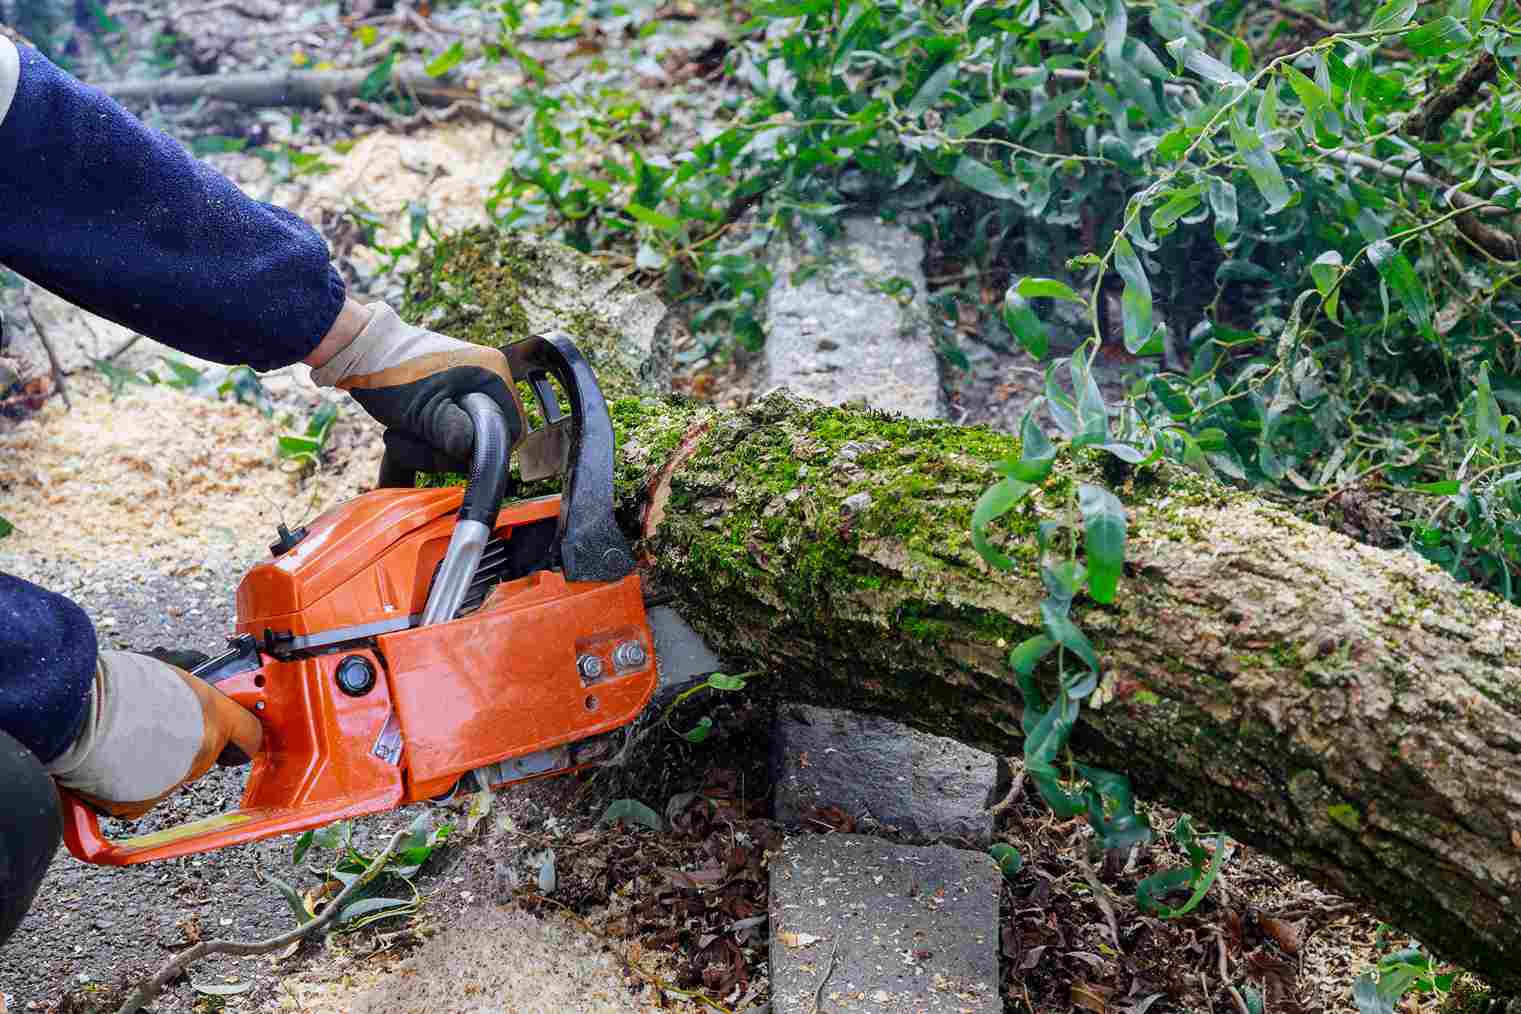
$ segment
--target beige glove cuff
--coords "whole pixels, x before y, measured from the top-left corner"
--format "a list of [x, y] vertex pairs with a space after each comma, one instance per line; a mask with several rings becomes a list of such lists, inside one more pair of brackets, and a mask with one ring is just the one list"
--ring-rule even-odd
[[86, 796], [109, 801], [138, 801], [156, 799], [174, 788], [189, 774], [205, 741], [205, 716], [198, 696], [173, 667], [148, 656], [116, 651], [101, 651], [83, 729], [69, 749], [46, 766], [61, 785]]
[[[321, 387], [365, 386], [353, 381], [392, 370], [404, 364], [438, 354], [448, 354], [468, 345], [405, 323], [390, 306], [380, 301], [367, 305], [372, 315], [368, 323], [350, 343], [331, 357], [323, 366], [312, 371], [312, 380]], [[403, 383], [408, 379], [393, 376], [392, 383]]]
[[2, 125], [13, 101], [18, 86], [20, 68], [19, 55], [15, 44], [9, 39], [0, 34], [0, 125]]

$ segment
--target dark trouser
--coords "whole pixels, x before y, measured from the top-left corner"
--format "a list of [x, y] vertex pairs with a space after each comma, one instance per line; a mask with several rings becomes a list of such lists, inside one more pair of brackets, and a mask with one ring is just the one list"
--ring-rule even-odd
[[58, 756], [73, 742], [83, 722], [88, 691], [96, 669], [97, 645], [94, 629], [83, 610], [66, 598], [0, 572], [0, 945], [8, 938], [25, 915], [61, 839], [61, 813], [55, 786], [42, 765]]
[[34, 754], [10, 736], [0, 732], [0, 946], [9, 938], [28, 912], [40, 884], [61, 841], [62, 821], [57, 792], [53, 781]]

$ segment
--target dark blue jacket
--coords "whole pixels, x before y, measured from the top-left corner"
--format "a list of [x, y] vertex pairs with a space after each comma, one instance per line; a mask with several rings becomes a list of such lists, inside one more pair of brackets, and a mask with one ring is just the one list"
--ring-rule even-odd
[[334, 323], [345, 297], [345, 284], [331, 265], [327, 244], [311, 226], [287, 211], [249, 198], [227, 179], [191, 156], [176, 140], [148, 128], [118, 104], [59, 69], [36, 50], [22, 46], [19, 86], [0, 129], [0, 263], [78, 306], [202, 359], [269, 370], [302, 360]]

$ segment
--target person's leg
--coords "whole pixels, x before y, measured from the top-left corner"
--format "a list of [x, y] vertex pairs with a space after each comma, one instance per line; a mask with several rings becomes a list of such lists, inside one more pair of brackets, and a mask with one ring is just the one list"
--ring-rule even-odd
[[0, 944], [10, 937], [25, 915], [60, 842], [62, 823], [57, 791], [44, 763], [55, 759], [69, 747], [83, 725], [90, 688], [96, 672], [97, 645], [94, 630], [83, 610], [66, 598], [0, 572]]
[[[92, 624], [82, 609], [68, 599], [10, 575], [0, 574], [0, 735], [0, 754], [11, 741], [17, 748], [0, 758], [0, 896], [0, 927], [8, 934], [18, 924], [57, 845], [61, 820], [54, 781], [100, 812], [131, 819], [142, 815], [177, 788], [203, 775], [231, 743], [250, 757], [258, 752], [263, 732], [257, 717], [188, 672], [148, 655], [99, 650]], [[37, 773], [47, 780], [46, 791], [38, 787]], [[5, 792], [25, 793], [12, 802]], [[51, 810], [39, 801], [51, 797]]]
[[53, 780], [32, 752], [11, 736], [0, 731], [0, 947], [10, 937], [27, 913], [61, 841], [62, 822], [58, 796]]

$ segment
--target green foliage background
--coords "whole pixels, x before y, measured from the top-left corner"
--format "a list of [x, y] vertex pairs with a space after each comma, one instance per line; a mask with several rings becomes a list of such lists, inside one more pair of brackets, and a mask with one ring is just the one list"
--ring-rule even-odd
[[[697, 145], [671, 159], [640, 150], [650, 119], [637, 98], [554, 82], [512, 40], [573, 31], [578, 15], [633, 18], [639, 5], [509, 5], [503, 55], [523, 63], [532, 83], [517, 97], [536, 111], [491, 205], [502, 224], [548, 226], [584, 250], [622, 250], [694, 304], [694, 322], [712, 345], [765, 340], [760, 307], [771, 281], [763, 250], [776, 231], [807, 221], [829, 234], [847, 207], [904, 219], [927, 234], [932, 255], [968, 266], [977, 281], [936, 290], [932, 302], [948, 321], [968, 302], [1039, 359], [1110, 332], [1154, 367], [1130, 399], [1140, 443], [1214, 474], [1291, 496], [1329, 501], [1348, 488], [1410, 493], [1418, 516], [1398, 537], [1456, 574], [1514, 599], [1520, 501], [1514, 411], [1521, 402], [1521, 313], [1515, 233], [1521, 189], [1520, 13], [1510, 0], [1262, 5], [1236, 0], [1184, 7], [1169, 0], [1027, 0], [1017, 3], [892, 3], [783, 0], [751, 5], [725, 69], [744, 89]], [[1409, 121], [1484, 60], [1492, 61], [1485, 83], [1447, 118]], [[987, 278], [1008, 289], [1000, 306], [986, 302]]]

